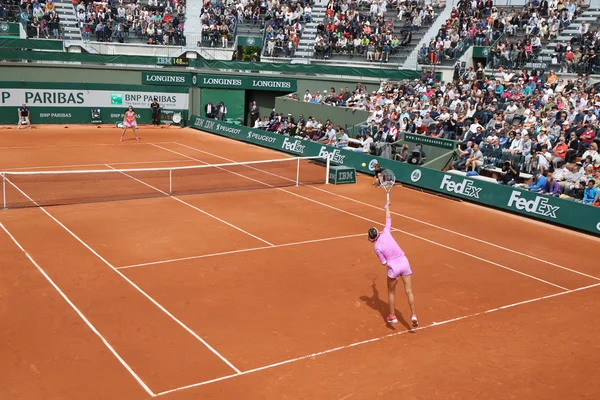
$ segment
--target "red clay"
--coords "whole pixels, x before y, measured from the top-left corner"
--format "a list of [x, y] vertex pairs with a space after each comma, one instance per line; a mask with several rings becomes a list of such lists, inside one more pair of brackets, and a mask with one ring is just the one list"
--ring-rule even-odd
[[[154, 393], [230, 375], [235, 371], [167, 314], [166, 310], [242, 371], [264, 366], [408, 329], [401, 323], [392, 328], [382, 323], [387, 310], [384, 269], [377, 262], [370, 243], [362, 236], [319, 241], [326, 238], [358, 234], [382, 220], [383, 192], [369, 185], [370, 178], [360, 176], [356, 185], [264, 189], [180, 196], [187, 205], [167, 197], [49, 207], [48, 211], [114, 267], [186, 257], [206, 257], [121, 269], [127, 281], [38, 208], [0, 211], [0, 220]], [[369, 343], [164, 395], [165, 399], [376, 399], [522, 398], [527, 399], [598, 398], [600, 386], [589, 379], [597, 370], [600, 350], [593, 333], [600, 327], [592, 316], [600, 311], [600, 288], [596, 287]], [[498, 212], [397, 187], [393, 194], [394, 226], [406, 232], [393, 233], [411, 260], [420, 322], [424, 326], [563, 291], [600, 283], [600, 272], [583, 249], [599, 245], [596, 239]], [[146, 399], [150, 397], [16, 247], [4, 232], [0, 232], [0, 249], [4, 255], [1, 273], [4, 328], [0, 337], [8, 352], [1, 357], [0, 371], [6, 379], [0, 387], [0, 399]], [[99, 169], [106, 163], [119, 168], [161, 167], [283, 158], [287, 155], [186, 129], [141, 129], [142, 142], [117, 143], [120, 130], [108, 127], [35, 128], [29, 131], [0, 130], [0, 170], [14, 168]], [[223, 171], [201, 178], [212, 190], [244, 184], [243, 178]], [[98, 187], [107, 192], [148, 189], [145, 183], [165, 188], [162, 181], [141, 178], [118, 187], [114, 182]], [[273, 176], [256, 171], [234, 170], [255, 180], [277, 185]], [[439, 228], [447, 229], [537, 257], [532, 259]], [[401, 288], [397, 290], [398, 315], [409, 316]], [[241, 252], [234, 251], [310, 240], [317, 242]], [[20, 188], [33, 197], [44, 195], [35, 184]], [[133, 283], [166, 309], [161, 309], [136, 289]], [[83, 195], [90, 187], [80, 186], [70, 189]], [[575, 270], [570, 272], [546, 261]], [[577, 270], [599, 278], [576, 274]]]

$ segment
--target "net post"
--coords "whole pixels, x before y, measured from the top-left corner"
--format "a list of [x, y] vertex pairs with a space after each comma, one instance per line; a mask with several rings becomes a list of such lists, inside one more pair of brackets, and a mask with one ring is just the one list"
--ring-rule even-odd
[[169, 168], [169, 195], [172, 195], [172, 170], [173, 169]]
[[299, 182], [300, 166], [300, 158], [297, 158], [297, 165], [296, 182], [296, 186], [299, 186]]
[[329, 184], [330, 169], [331, 163], [331, 159], [328, 154], [328, 156], [326, 158], [326, 179], [325, 183], [328, 184]]
[[5, 173], [2, 173], [2, 185], [3, 203], [3, 209], [7, 209], [6, 192], [6, 180]]

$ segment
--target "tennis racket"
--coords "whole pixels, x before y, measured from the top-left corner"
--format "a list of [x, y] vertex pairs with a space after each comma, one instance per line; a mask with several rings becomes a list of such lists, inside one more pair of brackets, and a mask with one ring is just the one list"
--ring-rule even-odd
[[379, 179], [380, 181], [380, 186], [384, 188], [386, 192], [387, 198], [387, 202], [389, 205], [390, 201], [390, 194], [392, 187], [395, 185], [396, 179], [395, 175], [392, 170], [386, 169], [381, 172]]

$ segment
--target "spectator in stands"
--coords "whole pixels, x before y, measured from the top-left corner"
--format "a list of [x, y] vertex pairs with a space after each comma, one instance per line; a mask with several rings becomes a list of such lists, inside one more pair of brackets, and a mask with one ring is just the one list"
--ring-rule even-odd
[[503, 163], [502, 173], [500, 177], [497, 181], [501, 184], [510, 186], [514, 186], [519, 176], [519, 171], [518, 166], [514, 165], [514, 161], [512, 159]]
[[582, 203], [587, 204], [593, 205], [598, 201], [599, 197], [599, 189], [595, 186], [596, 182], [592, 179], [590, 179], [587, 183], [583, 195]]
[[479, 146], [476, 142], [474, 145], [473, 143], [473, 150], [471, 154], [467, 160], [466, 163], [465, 167], [468, 172], [470, 167], [470, 171], [474, 171], [479, 167], [483, 165], [483, 155], [479, 148]]
[[559, 185], [559, 183], [554, 180], [553, 176], [550, 175], [546, 178], [546, 182], [541, 192], [544, 194], [555, 197], [559, 197], [561, 193], [561, 189]]
[[150, 44], [162, 44], [183, 45], [185, 41], [183, 34], [183, 24], [185, 16], [185, 0], [169, 0], [159, 3], [155, 0], [149, 0], [148, 7], [144, 7], [139, 1], [133, 0], [127, 4], [120, 2], [101, 2], [86, 0], [77, 5], [77, 17], [78, 25], [82, 30], [84, 41], [89, 41], [92, 32], [96, 33], [96, 40], [109, 42], [113, 40], [113, 36], [120, 42], [125, 42], [134, 37], [140, 41]]
[[535, 171], [533, 174], [533, 183], [530, 184], [526, 186], [530, 191], [537, 192], [542, 192], [544, 189], [546, 185], [547, 180], [544, 174], [539, 171]]

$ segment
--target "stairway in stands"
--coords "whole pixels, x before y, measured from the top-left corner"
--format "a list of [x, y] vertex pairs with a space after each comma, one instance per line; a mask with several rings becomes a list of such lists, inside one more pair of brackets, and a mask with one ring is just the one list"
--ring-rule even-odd
[[319, 4], [315, 3], [312, 9], [312, 22], [304, 25], [302, 36], [299, 41], [298, 48], [295, 54], [295, 58], [310, 58], [314, 52], [314, 45], [317, 35], [317, 27], [320, 21], [322, 21], [325, 17], [326, 5], [323, 3]]
[[64, 40], [69, 41], [82, 41], [81, 31], [77, 24], [75, 8], [70, 0], [55, 0], [55, 6], [56, 10], [59, 15], [63, 41]]
[[578, 29], [583, 21], [586, 21], [589, 25], [589, 31], [595, 31], [600, 25], [600, 7], [592, 6], [592, 7], [584, 9], [580, 16], [572, 20], [571, 24], [565, 29], [560, 32], [556, 40], [553, 40], [542, 44], [542, 49], [538, 58], [538, 62], [533, 64], [531, 67], [547, 69], [549, 68], [557, 70], [561, 68], [558, 66], [550, 65], [552, 56], [556, 48], [556, 43], [560, 40], [563, 44], [578, 36]]
[[244, 21], [239, 23], [237, 27], [237, 35], [240, 36], [263, 37], [263, 29], [260, 23], [254, 24], [253, 23]]

